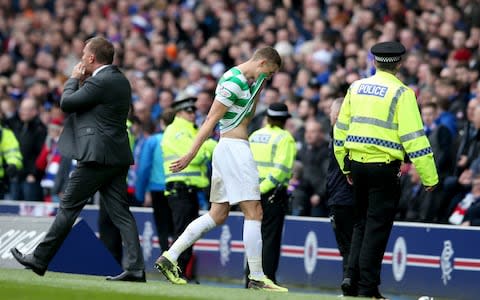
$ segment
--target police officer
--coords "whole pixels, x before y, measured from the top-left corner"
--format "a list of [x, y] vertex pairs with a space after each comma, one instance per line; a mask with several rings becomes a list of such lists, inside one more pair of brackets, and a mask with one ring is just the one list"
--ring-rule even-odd
[[[205, 143], [192, 161], [186, 168], [179, 172], [173, 173], [169, 167], [172, 162], [177, 160], [188, 152], [193, 142], [198, 130], [195, 124], [195, 104], [196, 98], [182, 91], [175, 100], [172, 106], [176, 113], [173, 121], [165, 130], [162, 142], [162, 149], [164, 157], [163, 165], [165, 174], [166, 189], [165, 194], [172, 212], [173, 228], [173, 233], [175, 240], [184, 231], [188, 224], [198, 217], [199, 204], [198, 193], [199, 189], [206, 188], [209, 184], [209, 180], [207, 174], [207, 163], [211, 158], [216, 142], [210, 139]], [[186, 267], [192, 256], [192, 246], [179, 257], [178, 263], [183, 273], [182, 275], [188, 279], [192, 279], [192, 274]]]
[[397, 42], [383, 42], [373, 46], [371, 51], [375, 58], [376, 74], [371, 77], [353, 82], [347, 91], [334, 131], [334, 150], [336, 158], [348, 181], [353, 184], [354, 198], [354, 228], [347, 275], [355, 274], [355, 269], [358, 265], [359, 278], [350, 278], [342, 283], [342, 288], [345, 292], [358, 283], [358, 295], [379, 299], [384, 298], [379, 291], [381, 265], [383, 256], [392, 227], [400, 195], [399, 168], [406, 154], [415, 166], [427, 191], [432, 191], [439, 181], [431, 147], [425, 134], [414, 92], [400, 81], [395, 75], [399, 70], [402, 56], [405, 52], [404, 46]]
[[292, 173], [292, 169], [296, 153], [295, 141], [291, 134], [284, 129], [286, 121], [290, 116], [287, 106], [282, 103], [272, 103], [266, 111], [267, 122], [266, 126], [252, 133], [249, 138], [250, 146], [259, 171], [260, 183], [261, 203], [263, 210], [263, 216], [261, 228], [263, 242], [262, 261], [263, 268], [265, 275], [275, 283], [277, 282], [275, 275], [278, 267], [281, 247], [281, 243], [282, 231], [286, 212], [288, 205], [287, 185]]

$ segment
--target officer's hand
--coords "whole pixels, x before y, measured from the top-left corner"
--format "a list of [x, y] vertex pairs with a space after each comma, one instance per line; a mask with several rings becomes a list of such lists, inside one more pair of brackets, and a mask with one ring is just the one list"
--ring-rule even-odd
[[15, 177], [18, 173], [18, 170], [16, 166], [12, 164], [11, 164], [7, 165], [7, 166], [5, 171], [8, 177], [11, 178]]
[[180, 171], [187, 167], [189, 163], [190, 163], [194, 156], [192, 154], [188, 153], [179, 159], [171, 163], [169, 168], [170, 170], [171, 171], [175, 173]]
[[436, 185], [432, 186], [427, 186], [423, 187], [425, 188], [425, 191], [430, 192], [431, 192], [438, 186]]

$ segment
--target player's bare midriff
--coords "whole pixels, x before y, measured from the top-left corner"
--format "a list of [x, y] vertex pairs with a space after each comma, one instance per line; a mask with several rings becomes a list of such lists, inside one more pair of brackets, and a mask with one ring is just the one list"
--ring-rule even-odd
[[225, 133], [221, 134], [221, 138], [223, 137], [228, 138], [239, 139], [248, 140], [248, 133], [247, 126], [250, 120], [250, 118], [246, 118], [235, 128]]

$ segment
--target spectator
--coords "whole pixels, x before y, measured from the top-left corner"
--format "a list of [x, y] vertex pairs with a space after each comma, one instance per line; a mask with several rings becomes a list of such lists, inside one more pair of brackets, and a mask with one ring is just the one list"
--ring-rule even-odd
[[[480, 148], [480, 136], [479, 132], [480, 124], [480, 105], [476, 104], [475, 108], [471, 108], [472, 118], [472, 124], [475, 129], [475, 133], [469, 141], [465, 141], [468, 143], [468, 150], [462, 150], [466, 154], [461, 154], [457, 162], [457, 169], [455, 174], [445, 179], [444, 186], [445, 197], [450, 201], [449, 209], [444, 213], [449, 213], [452, 207], [455, 207], [458, 202], [463, 198], [470, 188], [472, 173], [474, 162], [478, 160]], [[472, 105], [476, 103], [473, 101]]]
[[[248, 127], [249, 135], [254, 131], [259, 129], [265, 125], [264, 123], [268, 107], [272, 104], [280, 102], [280, 93], [278, 89], [272, 86], [265, 89], [261, 95], [261, 97], [256, 109], [256, 113]], [[275, 74], [274, 77], [278, 75], [279, 74]]]
[[59, 203], [59, 199], [57, 195], [52, 192], [62, 157], [58, 149], [57, 145], [63, 126], [63, 119], [52, 119], [48, 127], [48, 131], [46, 139], [41, 151], [35, 162], [36, 167], [43, 175], [40, 183], [43, 190], [43, 194], [45, 202], [52, 202]]
[[11, 182], [11, 197], [16, 200], [39, 201], [43, 201], [43, 192], [40, 184], [41, 180], [41, 175], [37, 170], [35, 166], [35, 162], [42, 149], [47, 133], [46, 127], [41, 121], [39, 117], [39, 105], [36, 100], [29, 98], [24, 98], [20, 104], [19, 112], [17, 116], [8, 120], [8, 126], [13, 130], [20, 145], [20, 149], [23, 157], [24, 167], [19, 173], [18, 178], [18, 182]]
[[319, 217], [325, 217], [328, 215], [326, 191], [326, 178], [328, 166], [328, 142], [325, 138], [321, 124], [314, 120], [309, 120], [305, 126], [305, 141], [298, 153], [297, 158], [303, 165], [303, 175], [301, 184], [298, 188], [303, 192], [303, 197], [294, 200], [293, 210], [299, 211], [301, 215]]
[[305, 137], [306, 125], [309, 121], [314, 121], [316, 120], [317, 112], [317, 108], [316, 103], [308, 99], [303, 98], [299, 103], [298, 108], [298, 117], [302, 120], [304, 125], [300, 128], [297, 131], [294, 137], [297, 142], [300, 146], [303, 146], [304, 138]]
[[480, 226], [480, 200], [479, 202], [480, 194], [480, 178], [476, 177], [474, 179], [472, 183], [472, 192], [471, 192], [474, 199], [471, 204], [466, 211], [464, 217], [462, 221], [462, 225], [465, 226]]
[[428, 194], [422, 187], [421, 179], [414, 165], [409, 163], [408, 168], [408, 173], [401, 177], [400, 185], [401, 189], [400, 198], [397, 213], [395, 219], [400, 221], [419, 222], [426, 222], [429, 206], [432, 202], [428, 196]]
[[[435, 103], [430, 102], [423, 105], [421, 109], [421, 114], [425, 133], [428, 138], [435, 158], [435, 162], [439, 178], [439, 184], [442, 185], [445, 179], [453, 170], [453, 151], [452, 147], [453, 139], [450, 131], [444, 124], [435, 124], [434, 120], [438, 117], [437, 106]], [[449, 201], [445, 196], [442, 189], [437, 189], [432, 192], [424, 202], [428, 202], [428, 209], [425, 221], [430, 222], [445, 222], [447, 217], [446, 212]]]

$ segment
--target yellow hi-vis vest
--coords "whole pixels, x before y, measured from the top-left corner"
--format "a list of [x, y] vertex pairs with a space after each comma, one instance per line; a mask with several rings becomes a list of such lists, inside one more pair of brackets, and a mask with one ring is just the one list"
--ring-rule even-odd
[[270, 191], [279, 185], [287, 185], [292, 173], [292, 169], [296, 153], [295, 140], [289, 132], [276, 126], [268, 125], [250, 134], [249, 141], [254, 159], [256, 162], [260, 179], [260, 192], [263, 194]]
[[16, 166], [17, 170], [21, 170], [23, 167], [23, 157], [20, 151], [19, 143], [14, 134], [10, 129], [6, 128], [0, 127], [0, 132], [1, 130], [0, 137], [1, 135], [0, 144], [0, 148], [1, 158], [3, 163], [0, 163], [0, 178], [3, 178], [5, 175], [5, 171], [3, 167], [4, 163], [8, 165], [12, 164]]
[[186, 168], [181, 171], [176, 173], [172, 173], [169, 168], [171, 163], [185, 155], [190, 149], [196, 136], [198, 131], [194, 124], [180, 117], [175, 117], [174, 121], [165, 129], [161, 145], [164, 158], [164, 168], [166, 183], [173, 182], [182, 182], [190, 186], [194, 186], [200, 188], [206, 188], [209, 184], [209, 180], [207, 174], [207, 162], [211, 159], [216, 142], [212, 139], [206, 140], [194, 158]]
[[415, 166], [425, 186], [432, 186], [438, 183], [438, 176], [430, 144], [425, 134], [414, 92], [406, 86], [394, 75], [377, 69], [377, 74], [369, 78], [359, 80], [352, 83], [347, 92], [334, 128], [334, 150], [336, 158], [342, 170], [344, 169], [344, 160], [347, 154], [351, 160], [365, 163], [374, 162], [389, 162], [395, 160], [403, 161], [406, 153]]

